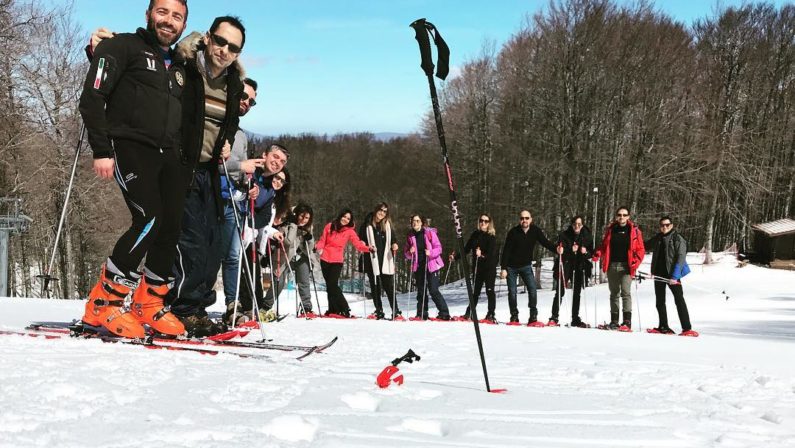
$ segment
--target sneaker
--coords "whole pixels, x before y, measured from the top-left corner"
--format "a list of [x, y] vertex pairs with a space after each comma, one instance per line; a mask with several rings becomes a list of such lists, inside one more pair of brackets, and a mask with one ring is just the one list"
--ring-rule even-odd
[[210, 336], [225, 332], [228, 330], [225, 324], [212, 321], [208, 316], [204, 316], [192, 315], [193, 316], [179, 317], [189, 337], [198, 337], [198, 338]]
[[547, 324], [547, 326], [552, 327], [556, 327], [560, 326], [557, 320], [553, 319], [550, 319]]
[[82, 320], [86, 324], [97, 327], [103, 327], [113, 334], [123, 337], [134, 338], [145, 338], [145, 331], [143, 326], [129, 311], [125, 305], [125, 299], [130, 296], [135, 285], [134, 281], [118, 275], [108, 276], [104, 265], [99, 280], [91, 291], [87, 302]]
[[166, 295], [173, 285], [173, 283], [168, 282], [158, 285], [149, 283], [153, 281], [144, 276], [141, 280], [132, 297], [131, 311], [134, 317], [142, 324], [147, 325], [156, 331], [164, 335], [175, 336], [183, 334], [185, 330], [184, 326], [176, 316], [170, 312], [170, 306], [164, 306], [164, 300]]
[[691, 329], [692, 330], [686, 330], [681, 333], [680, 336], [691, 337], [698, 337], [699, 335], [699, 333]]

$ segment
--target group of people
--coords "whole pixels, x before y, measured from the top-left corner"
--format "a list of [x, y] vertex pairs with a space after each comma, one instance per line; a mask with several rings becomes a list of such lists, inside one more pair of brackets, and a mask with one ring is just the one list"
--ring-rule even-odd
[[[246, 42], [246, 30], [239, 17], [217, 16], [204, 34], [195, 32], [180, 41], [188, 16], [187, 0], [150, 0], [145, 14], [146, 26], [133, 33], [116, 34], [100, 27], [86, 49], [91, 60], [79, 106], [94, 157], [93, 169], [100, 178], [115, 178], [133, 220], [114, 246], [86, 303], [83, 321], [121, 336], [144, 338], [144, 325], [166, 335], [211, 335], [247, 319], [274, 318], [272, 309], [290, 274], [294, 277], [303, 315], [314, 316], [309, 285], [314, 284], [312, 254], [317, 252], [328, 294], [328, 316], [350, 317], [350, 309], [339, 285], [345, 246], [350, 242], [362, 255], [362, 268], [368, 277], [375, 306], [374, 319], [386, 318], [381, 297], [386, 293], [393, 319], [403, 318], [395, 297], [395, 264], [399, 246], [386, 203], [378, 203], [356, 231], [352, 210], [344, 209], [323, 229], [316, 243], [312, 234], [313, 210], [308, 204], [290, 205], [289, 149], [279, 144], [269, 144], [261, 154], [253, 154], [238, 121], [256, 105], [257, 82], [245, 76], [239, 59]], [[629, 211], [622, 207], [596, 251], [581, 216], [552, 244], [524, 209], [518, 225], [509, 230], [498, 261], [494, 222], [484, 213], [465, 248], [474, 268], [475, 296], [485, 287], [488, 303], [487, 320], [494, 321], [496, 268], [499, 261], [501, 277], [507, 279], [511, 323], [518, 323], [517, 277], [523, 278], [529, 292], [530, 324], [537, 324], [536, 289], [531, 264], [537, 242], [560, 257], [560, 281], [573, 286], [572, 325], [583, 325], [578, 315], [580, 290], [586, 286], [592, 259], [601, 259], [611, 290], [611, 327], [631, 326], [631, 301], [629, 284], [645, 254], [640, 230], [629, 219]], [[413, 215], [403, 248], [404, 257], [410, 261], [417, 289], [416, 319], [428, 319], [428, 303], [433, 300], [441, 320], [452, 319], [439, 287], [444, 253], [436, 230], [421, 215]], [[660, 224], [671, 225], [646, 244], [654, 245], [653, 274], [669, 279], [684, 330], [691, 330], [679, 278], [686, 274], [685, 243], [666, 216]], [[206, 309], [215, 302], [214, 286], [220, 269], [222, 273], [227, 310], [221, 323], [210, 319]], [[664, 283], [656, 288], [661, 332], [670, 332], [665, 315]], [[559, 288], [550, 322], [558, 322], [558, 304], [566, 288]], [[623, 297], [623, 322], [619, 322], [618, 296]], [[450, 262], [463, 254], [450, 253]], [[270, 278], [262, 278], [265, 265]]]

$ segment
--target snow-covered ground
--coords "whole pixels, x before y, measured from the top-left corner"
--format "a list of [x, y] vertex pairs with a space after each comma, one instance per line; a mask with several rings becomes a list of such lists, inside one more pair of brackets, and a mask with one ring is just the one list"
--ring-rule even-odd
[[[268, 352], [273, 361], [150, 350], [95, 341], [0, 336], [0, 447], [214, 447], [237, 446], [284, 447], [795, 447], [795, 273], [748, 266], [739, 269], [727, 253], [718, 265], [702, 266], [698, 254], [691, 254], [693, 273], [685, 279], [685, 293], [694, 328], [702, 333], [700, 338], [600, 331], [594, 329], [481, 326], [492, 388], [508, 388], [505, 394], [486, 394], [471, 323], [298, 320], [291, 317], [266, 329], [275, 342], [308, 344], [321, 343], [336, 335], [341, 339], [327, 351], [296, 362], [289, 353]], [[69, 320], [82, 314], [82, 302], [0, 298], [0, 329], [21, 329], [32, 320]], [[400, 365], [406, 384], [379, 390], [374, 378], [390, 361], [411, 348], [423, 358], [419, 363]], [[657, 326], [651, 281], [638, 285], [634, 329]], [[586, 290], [588, 322], [609, 320], [606, 284]], [[442, 289], [455, 315], [463, 312], [466, 294], [460, 284]], [[505, 284], [498, 288], [498, 319], [508, 319]], [[540, 318], [548, 318], [552, 291], [539, 291]], [[673, 328], [680, 329], [671, 298], [668, 317]], [[363, 302], [349, 295], [354, 313], [362, 314]]]

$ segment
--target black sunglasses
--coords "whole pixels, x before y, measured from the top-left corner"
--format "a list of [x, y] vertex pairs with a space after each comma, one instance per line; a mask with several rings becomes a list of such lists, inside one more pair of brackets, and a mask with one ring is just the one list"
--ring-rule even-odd
[[628, 217], [629, 215], [630, 214], [625, 214], [619, 213], [615, 215], [618, 217]]
[[522, 216], [521, 215], [520, 220], [529, 220], [532, 218], [530, 217], [526, 217]]
[[235, 44], [231, 43], [224, 38], [215, 34], [210, 34], [211, 38], [215, 45], [221, 47], [227, 46], [229, 51], [232, 53], [239, 54], [242, 50], [242, 48]]
[[488, 219], [479, 219], [479, 223], [488, 223], [491, 221]]
[[243, 92], [241, 98], [242, 101], [247, 101], [251, 107], [255, 106], [256, 104], [256, 100], [250, 97], [247, 93]]

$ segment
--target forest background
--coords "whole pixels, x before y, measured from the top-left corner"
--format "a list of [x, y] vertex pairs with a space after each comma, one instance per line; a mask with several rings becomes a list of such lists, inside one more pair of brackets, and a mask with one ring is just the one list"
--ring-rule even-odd
[[[493, 216], [500, 242], [522, 208], [530, 209], [536, 222], [552, 239], [579, 213], [598, 236], [620, 205], [628, 206], [647, 236], [654, 234], [659, 216], [670, 214], [693, 251], [703, 249], [708, 263], [711, 253], [736, 243], [741, 250], [750, 249], [751, 224], [793, 216], [795, 185], [795, 5], [748, 4], [720, 9], [690, 24], [679, 23], [646, 2], [624, 7], [608, 0], [566, 0], [552, 2], [546, 11], [523, 18], [516, 33], [505, 43], [484, 42], [480, 55], [462, 63], [458, 75], [439, 85], [447, 140], [466, 239], [483, 211]], [[42, 287], [35, 276], [47, 270], [81, 126], [76, 107], [86, 68], [82, 49], [87, 38], [68, 7], [47, 7], [36, 1], [0, 0], [0, 197], [21, 200], [2, 203], [0, 214], [6, 214], [17, 203], [32, 220], [27, 230], [9, 239], [9, 296], [39, 296]], [[446, 182], [429, 99], [427, 115], [417, 134], [384, 140], [373, 134], [252, 136], [254, 154], [275, 140], [290, 148], [293, 204], [301, 200], [315, 208], [316, 232], [342, 208], [350, 207], [359, 220], [380, 201], [388, 202], [400, 240], [405, 234], [410, 214], [419, 213], [431, 218], [447, 251], [455, 246]], [[84, 145], [52, 276], [58, 277], [54, 298], [86, 298], [101, 264], [130, 218], [116, 185], [99, 180], [92, 174], [90, 150]], [[352, 256], [346, 276], [352, 276], [355, 263]]]

